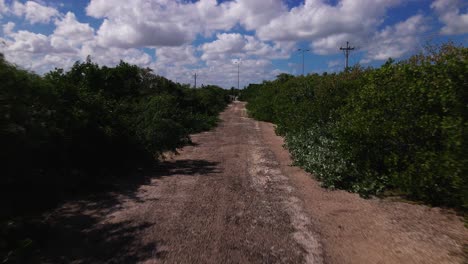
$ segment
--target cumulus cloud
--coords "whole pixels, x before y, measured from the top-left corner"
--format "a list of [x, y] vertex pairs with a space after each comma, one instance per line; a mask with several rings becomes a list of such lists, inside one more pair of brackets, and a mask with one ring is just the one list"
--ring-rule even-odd
[[257, 57], [278, 58], [285, 58], [289, 56], [292, 46], [279, 44], [273, 45], [261, 41], [257, 38], [253, 36], [238, 34], [240, 33], [219, 33], [215, 41], [203, 44], [201, 48], [204, 54], [200, 57], [204, 60], [216, 60], [228, 58], [235, 56], [243, 58], [255, 56]]
[[54, 8], [42, 5], [36, 2], [32, 1], [28, 1], [23, 4], [14, 0], [12, 7], [12, 11], [15, 15], [20, 16], [25, 16], [26, 20], [32, 24], [39, 23], [49, 23], [53, 17], [59, 16], [59, 12]]
[[254, 1], [250, 0], [238, 0], [230, 5], [228, 16], [233, 17], [238, 19], [240, 23], [248, 30], [255, 30], [269, 23], [273, 19], [283, 13], [287, 12], [287, 8], [282, 1], [274, 0], [258, 0]]
[[4, 45], [0, 45], [0, 52], [5, 55], [6, 59], [27, 69], [39, 72], [41, 72], [46, 69], [49, 70], [48, 65], [48, 61], [45, 55], [49, 53], [53, 49], [48, 37], [45, 35], [27, 31], [21, 30], [14, 32], [12, 23], [4, 26], [5, 39], [0, 39]]
[[47, 36], [44, 35], [22, 30], [16, 32], [12, 32], [8, 35], [13, 38], [13, 42], [8, 46], [8, 50], [15, 52], [22, 51], [32, 53], [42, 53], [47, 52], [51, 50], [51, 46]]
[[104, 47], [100, 46], [93, 42], [84, 45], [80, 52], [80, 57], [83, 58], [87, 57], [89, 55], [93, 61], [101, 65], [108, 65], [112, 66], [118, 64], [122, 60], [131, 64], [138, 65], [142, 67], [148, 67], [152, 61], [151, 56], [141, 50], [132, 48], [126, 49], [115, 47]]
[[[277, 68], [276, 70], [269, 59], [244, 59], [240, 61], [239, 71], [240, 89], [250, 83], [257, 83], [262, 80], [268, 80], [272, 79], [276, 76]], [[207, 69], [210, 73], [206, 78], [208, 83], [212, 83], [226, 87], [237, 87], [237, 73], [238, 68], [234, 61], [235, 60], [220, 60], [216, 61], [211, 61], [207, 62]]]
[[308, 41], [313, 52], [321, 55], [334, 54], [339, 52], [339, 47], [348, 41], [356, 45], [362, 45], [368, 42], [373, 35], [384, 21], [385, 13], [391, 8], [400, 4], [401, 0], [340, 0], [334, 5], [325, 0], [305, 0], [304, 3], [285, 12], [271, 20], [268, 24], [259, 27], [256, 32], [258, 37], [263, 40], [286, 41], [292, 42], [297, 41]]
[[[418, 36], [427, 31], [427, 19], [422, 15], [416, 15], [396, 24], [383, 26], [388, 10], [400, 4], [403, 0], [305, 0], [295, 8], [288, 8], [285, 0], [233, 0], [229, 1], [209, 0], [190, 1], [186, 0], [90, 0], [86, 8], [87, 15], [101, 21], [97, 27], [79, 21], [73, 12], [61, 13], [43, 1], [37, 0], [32, 1], [0, 0], [0, 17], [17, 16], [32, 24], [49, 23], [51, 33], [46, 35], [24, 30], [25, 22], [19, 21], [3, 23], [3, 36], [0, 40], [0, 49], [10, 61], [41, 73], [56, 67], [67, 68], [75, 61], [85, 59], [87, 55], [101, 65], [116, 65], [121, 59], [144, 67], [152, 67], [157, 73], [181, 82], [192, 82], [192, 75], [196, 70], [200, 83], [212, 83], [226, 87], [237, 86], [237, 66], [232, 60], [240, 60], [241, 86], [266, 79], [270, 79], [282, 71], [274, 67], [271, 59], [288, 59], [299, 44], [308, 43], [313, 53], [323, 55], [340, 53], [339, 48], [349, 41], [360, 50], [365, 62], [385, 60], [389, 57], [401, 58], [419, 46]], [[467, 13], [462, 10], [459, 0], [435, 0], [430, 6], [444, 24], [442, 34], [462, 34], [468, 31]], [[344, 60], [329, 61], [328, 67], [337, 68]]]
[[13, 33], [13, 30], [15, 26], [15, 23], [11, 22], [7, 22], [7, 23], [3, 25], [3, 31], [5, 35], [9, 35], [9, 34]]
[[187, 67], [184, 65], [171, 64], [167, 65], [155, 63], [151, 64], [150, 66], [156, 74], [163, 75], [176, 82], [185, 83], [192, 85], [194, 81], [193, 76], [195, 72], [197, 75], [197, 86], [212, 84], [227, 88], [232, 87], [237, 87], [237, 81], [238, 67], [235, 63], [236, 61], [240, 61], [239, 73], [240, 86], [241, 88], [251, 83], [257, 83], [262, 80], [271, 80], [282, 71], [274, 67], [270, 59], [238, 59], [226, 58], [224, 59], [207, 61], [204, 63], [199, 63], [193, 67], [194, 65]]
[[[284, 49], [293, 47], [285, 43], [274, 45], [262, 42], [255, 37], [238, 33], [219, 33], [214, 41], [201, 45], [196, 50], [193, 46], [171, 47], [162, 47], [156, 49], [157, 61], [151, 65], [157, 74], [160, 74], [182, 83], [189, 83], [193, 85], [193, 74], [197, 72], [197, 82], [199, 86], [202, 84], [215, 84], [227, 88], [232, 86], [237, 87], [237, 73], [238, 67], [236, 63], [240, 63], [239, 67], [240, 71], [240, 86], [242, 87], [260, 80], [273, 79], [281, 70], [275, 69], [271, 61], [271, 57], [290, 56]], [[201, 52], [200, 61], [193, 54], [197, 50]]]
[[86, 9], [88, 15], [97, 18], [105, 19], [98, 31], [98, 40], [101, 45], [117, 45], [121, 47], [135, 47], [148, 46], [152, 47], [165, 46], [177, 46], [187, 44], [194, 40], [198, 34], [207, 35], [219, 30], [228, 31], [239, 23], [249, 29], [253, 30], [267, 23], [273, 18], [287, 9], [280, 0], [241, 0], [219, 3], [215, 0], [201, 0], [196, 2], [165, 0], [137, 0], [133, 1], [121, 0], [108, 1], [104, 0], [92, 0]]
[[48, 71], [56, 67], [63, 68], [68, 68], [77, 60], [84, 60], [89, 54], [94, 61], [102, 65], [114, 65], [124, 60], [130, 63], [142, 66], [149, 66], [152, 60], [151, 56], [141, 50], [132, 48], [126, 49], [115, 47], [103, 47], [97, 43], [94, 30], [89, 24], [79, 22], [74, 13], [68, 12], [67, 14], [55, 19], [55, 28], [52, 34], [48, 35], [40, 34], [24, 30], [14, 31], [14, 23], [10, 22], [3, 26], [5, 45], [0, 46], [0, 52], [4, 53], [7, 59], [28, 69], [41, 73]]
[[402, 22], [387, 27], [375, 35], [370, 42], [370, 46], [366, 49], [367, 53], [366, 57], [363, 62], [367, 62], [373, 60], [385, 60], [389, 58], [399, 58], [412, 51], [420, 44], [419, 41], [418, 35], [427, 31], [430, 27], [425, 26], [425, 17], [421, 15], [415, 15]]
[[311, 43], [311, 47], [314, 53], [322, 55], [333, 54], [339, 52], [339, 47], [345, 45], [348, 40], [355, 45], [361, 45], [364, 41], [364, 40], [369, 38], [371, 36], [361, 35], [361, 36], [348, 33], [341, 33], [339, 34], [335, 34], [321, 38]]
[[[126, 48], [130, 47], [153, 46], [176, 46], [190, 42], [195, 38], [196, 34], [211, 27], [214, 27], [226, 29], [232, 26], [234, 22], [227, 23], [220, 23], [227, 19], [221, 19], [224, 13], [222, 10], [225, 5], [218, 6], [216, 0], [204, 0], [194, 3], [183, 3], [178, 1], [164, 0], [137, 0], [133, 1], [121, 0], [110, 1], [104, 0], [92, 0], [86, 10], [88, 15], [97, 18], [104, 18], [104, 21], [98, 31], [98, 40], [101, 45], [115, 45]], [[207, 21], [204, 20], [205, 16]]]
[[[83, 60], [89, 55], [96, 62], [102, 65], [114, 65], [123, 60], [127, 62], [145, 67], [150, 65], [152, 61], [152, 57], [142, 50], [134, 48], [123, 48], [115, 46], [101, 46], [97, 40], [95, 30], [89, 24], [79, 22], [74, 13], [68, 12], [67, 14], [57, 15], [54, 21], [55, 28], [52, 34], [48, 35], [40, 34], [24, 30], [14, 31], [14, 23], [10, 22], [3, 26], [4, 38], [0, 39], [6, 44], [0, 47], [0, 52], [4, 53], [7, 59], [28, 69], [41, 73], [48, 71], [56, 67], [65, 68], [72, 66], [74, 61], [79, 60]], [[18, 12], [19, 3], [13, 3], [16, 7]], [[25, 3], [25, 8], [29, 4]]]
[[195, 48], [189, 44], [184, 46], [174, 47], [161, 47], [156, 49], [157, 65], [166, 66], [170, 66], [174, 65], [178, 66], [187, 65], [195, 65], [199, 61], [195, 55]]
[[461, 1], [457, 0], [436, 0], [431, 4], [431, 8], [438, 14], [440, 22], [444, 23], [444, 27], [441, 29], [441, 33], [445, 35], [454, 35], [468, 33], [468, 12], [462, 13], [460, 9]]
[[0, 18], [2, 18], [3, 14], [7, 13], [8, 12], [8, 8], [7, 5], [6, 5], [4, 0], [0, 0]]
[[50, 36], [22, 30], [14, 32], [12, 28], [5, 33], [5, 37], [2, 41], [6, 45], [0, 45], [0, 52], [4, 54], [7, 60], [21, 66], [21, 67], [40, 73], [46, 72], [56, 67], [63, 68], [69, 68], [77, 59], [81, 59], [77, 55], [75, 50], [66, 49], [53, 40]]
[[[226, 88], [233, 87], [237, 87], [237, 81], [238, 67], [230, 58], [225, 60], [209, 61], [205, 66], [194, 69], [174, 66], [170, 67], [157, 66], [153, 66], [155, 73], [166, 76], [173, 80], [183, 83], [188, 83], [193, 84], [193, 74], [197, 72], [197, 82], [198, 86], [210, 84], [218, 85]], [[271, 80], [281, 71], [274, 68], [270, 60], [246, 59], [241, 61], [239, 74], [240, 86], [241, 88], [251, 83], [257, 83], [262, 80]]]
[[89, 24], [85, 23], [81, 23], [77, 21], [76, 17], [73, 12], [68, 12], [63, 18], [55, 20], [55, 25], [56, 27], [52, 35], [49, 36], [51, 44], [54, 49], [53, 51], [57, 53], [77, 54], [82, 46], [84, 44], [93, 40], [94, 38], [94, 30]]
[[269, 22], [266, 26], [260, 27], [257, 32], [258, 36], [263, 39], [276, 40], [308, 40], [315, 41], [329, 36], [347, 33], [353, 33], [370, 32], [382, 23], [382, 17], [385, 13], [387, 9], [401, 2], [398, 0], [343, 0], [334, 5], [329, 4], [328, 1], [318, 0], [306, 0], [303, 4], [294, 8]]
[[54, 36], [67, 38], [67, 40], [71, 41], [74, 45], [88, 41], [93, 39], [94, 35], [94, 30], [89, 24], [85, 23], [80, 23], [76, 18], [75, 13], [69, 12], [61, 19], [57, 19], [55, 22], [56, 27], [53, 34]]
[[223, 33], [217, 35], [217, 40], [210, 43], [206, 43], [202, 45], [203, 54], [201, 58], [204, 60], [208, 60], [221, 59], [233, 54], [240, 54], [245, 46], [246, 44], [244, 37], [238, 33]]

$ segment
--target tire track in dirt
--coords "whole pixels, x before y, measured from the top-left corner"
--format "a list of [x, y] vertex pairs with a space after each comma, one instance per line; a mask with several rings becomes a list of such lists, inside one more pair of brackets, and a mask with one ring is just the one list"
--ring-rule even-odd
[[463, 219], [452, 210], [438, 208], [396, 201], [389, 199], [364, 199], [355, 194], [340, 190], [331, 191], [320, 187], [320, 183], [313, 179], [312, 175], [295, 166], [291, 166], [292, 161], [287, 150], [282, 147], [284, 143], [283, 139], [274, 133], [274, 127], [271, 123], [259, 122], [264, 141], [280, 163], [280, 168], [296, 189], [296, 195], [304, 201], [303, 207], [311, 218], [312, 224], [319, 235], [323, 250], [323, 257], [326, 263], [349, 263], [353, 264], [374, 263], [422, 263], [426, 264], [455, 263], [468, 263], [468, 258], [464, 249], [468, 243], [468, 229], [464, 227]]
[[[88, 217], [93, 220], [85, 229], [99, 236], [91, 242], [96, 250], [86, 249], [75, 252], [65, 250], [70, 247], [83, 248], [82, 243], [89, 243], [89, 239], [84, 240], [76, 239], [71, 244], [70, 237], [58, 235], [48, 246], [49, 255], [42, 256], [42, 262], [57, 263], [118, 263], [125, 262], [148, 263], [322, 263], [321, 248], [298, 198], [293, 195], [294, 189], [278, 167], [279, 163], [263, 141], [258, 122], [246, 117], [244, 103], [234, 102], [221, 115], [222, 121], [216, 129], [191, 136], [195, 145], [180, 149], [180, 154], [162, 163], [156, 171], [148, 177], [148, 181], [131, 192], [116, 192], [108, 197], [110, 206], [88, 210], [87, 204], [101, 204], [105, 200], [72, 202], [55, 211], [56, 227], [69, 216]], [[114, 249], [106, 247], [114, 242], [119, 246]], [[126, 237], [122, 242], [119, 236]]]
[[220, 116], [222, 121], [216, 129], [191, 136], [195, 145], [180, 149], [180, 154], [162, 162], [139, 183], [118, 182], [114, 191], [67, 203], [48, 214], [46, 222], [49, 226], [47, 241], [30, 263], [283, 263], [462, 263], [461, 248], [468, 236], [460, 220], [421, 206], [361, 199], [356, 195], [341, 191], [332, 192], [322, 189], [308, 174], [296, 167], [292, 167], [289, 155], [282, 147], [282, 139], [274, 134], [272, 124], [256, 121], [247, 117], [244, 103], [234, 102]]
[[312, 230], [310, 219], [303, 210], [301, 200], [294, 196], [295, 190], [289, 182], [288, 177], [283, 175], [275, 156], [272, 152], [258, 137], [261, 137], [259, 123], [255, 121], [256, 140], [249, 140], [249, 144], [254, 146], [250, 160], [249, 172], [252, 177], [254, 186], [257, 190], [262, 191], [266, 189], [272, 190], [273, 195], [277, 196], [282, 202], [284, 209], [289, 215], [291, 224], [295, 230], [292, 235], [294, 239], [305, 251], [305, 263], [323, 263], [322, 253], [322, 249], [316, 234]]

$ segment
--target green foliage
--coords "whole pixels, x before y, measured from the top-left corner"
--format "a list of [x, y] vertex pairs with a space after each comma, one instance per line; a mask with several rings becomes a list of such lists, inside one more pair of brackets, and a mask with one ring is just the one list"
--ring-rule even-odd
[[65, 192], [82, 188], [83, 184], [92, 185], [103, 177], [123, 172], [137, 164], [153, 160], [166, 151], [174, 151], [190, 141], [189, 134], [211, 128], [216, 124], [218, 113], [223, 110], [229, 101], [228, 92], [216, 86], [209, 86], [198, 89], [191, 89], [151, 73], [150, 69], [144, 69], [122, 62], [114, 68], [102, 67], [90, 61], [75, 63], [68, 72], [58, 68], [42, 77], [17, 68], [2, 59], [0, 63], [0, 81], [2, 85], [0, 91], [0, 123], [1, 129], [0, 142], [2, 149], [0, 158], [2, 162], [1, 190], [41, 186], [42, 191], [48, 190], [52, 193]]
[[167, 151], [174, 151], [190, 141], [189, 134], [209, 129], [216, 125], [219, 112], [225, 108], [229, 101], [229, 92], [217, 86], [207, 86], [200, 89], [191, 89], [154, 74], [149, 70], [122, 62], [115, 67], [101, 67], [89, 60], [75, 63], [68, 72], [58, 68], [42, 77], [23, 70], [7, 62], [0, 55], [0, 143], [1, 147], [0, 202], [2, 209], [0, 216], [0, 262], [21, 262], [23, 257], [32, 252], [34, 244], [30, 237], [38, 232], [22, 224], [28, 222], [21, 216], [43, 208], [45, 204], [51, 204], [66, 196], [79, 192], [99, 191], [103, 178], [128, 175], [130, 170], [149, 164]]
[[378, 69], [363, 69], [356, 67], [340, 74], [311, 75], [303, 77], [283, 78], [257, 85], [250, 85], [242, 94], [241, 98], [248, 101], [248, 111], [254, 118], [277, 123], [277, 132], [285, 136], [286, 144], [298, 165], [313, 173], [325, 186], [350, 190], [365, 195], [378, 194], [388, 190], [431, 203], [468, 209], [468, 191], [466, 146], [468, 73], [468, 49], [449, 44], [412, 57], [406, 61], [395, 63], [391, 60]]

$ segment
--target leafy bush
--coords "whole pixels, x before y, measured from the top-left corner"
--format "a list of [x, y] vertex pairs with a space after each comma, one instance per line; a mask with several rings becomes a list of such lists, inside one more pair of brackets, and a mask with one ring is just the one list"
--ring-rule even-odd
[[467, 196], [463, 192], [467, 185], [463, 181], [466, 176], [463, 171], [467, 164], [464, 155], [464, 130], [467, 124], [466, 115], [466, 89], [468, 82], [467, 69], [468, 49], [445, 46], [437, 53], [426, 56], [416, 56], [405, 62], [394, 64], [390, 61], [382, 67], [366, 75], [366, 84], [349, 98], [348, 103], [340, 109], [340, 118], [337, 126], [337, 135], [341, 142], [349, 145], [354, 152], [355, 161], [362, 172], [368, 172], [386, 178], [389, 186], [396, 188], [414, 198], [437, 204], [462, 205]]
[[42, 77], [20, 69], [0, 58], [0, 81], [2, 85], [0, 91], [0, 121], [1, 129], [0, 142], [2, 149], [0, 158], [2, 162], [1, 190], [11, 193], [18, 189], [27, 189], [23, 193], [39, 189], [41, 193], [49, 190], [50, 195], [72, 191], [78, 191], [86, 185], [94, 185], [103, 177], [117, 175], [140, 164], [153, 160], [166, 151], [174, 151], [190, 141], [189, 134], [211, 128], [216, 124], [218, 113], [224, 109], [228, 102], [228, 92], [216, 86], [209, 86], [198, 89], [190, 89], [185, 85], [178, 84], [159, 76], [152, 74], [149, 69], [144, 69], [122, 62], [114, 68], [102, 67], [90, 61], [78, 62], [67, 72], [57, 69]]
[[167, 151], [173, 151], [191, 141], [188, 134], [212, 128], [218, 121], [218, 115], [226, 106], [229, 101], [229, 92], [217, 86], [209, 86], [194, 90], [154, 74], [149, 70], [122, 62], [115, 67], [101, 67], [90, 60], [75, 63], [68, 72], [58, 68], [42, 77], [26, 71], [6, 62], [0, 53], [0, 144], [2, 148], [0, 158], [2, 171], [0, 175], [0, 198], [2, 211], [0, 215], [0, 256], [2, 261], [19, 262], [33, 251], [37, 238], [46, 236], [37, 231], [44, 229], [30, 222], [29, 216], [68, 195], [79, 192], [99, 191], [103, 178], [128, 175], [130, 170], [150, 163]]
[[468, 62], [468, 49], [448, 44], [424, 54], [419, 54], [399, 63], [390, 60], [379, 69], [362, 69], [357, 67], [338, 74], [310, 75], [305, 77], [283, 78], [257, 85], [250, 85], [242, 94], [243, 99], [247, 100], [249, 113], [255, 118], [276, 123], [277, 132], [285, 136], [286, 144], [293, 156], [296, 163], [314, 174], [325, 186], [345, 189], [366, 195], [383, 193], [388, 190], [431, 203], [468, 208], [468, 194], [466, 144], [467, 112]]

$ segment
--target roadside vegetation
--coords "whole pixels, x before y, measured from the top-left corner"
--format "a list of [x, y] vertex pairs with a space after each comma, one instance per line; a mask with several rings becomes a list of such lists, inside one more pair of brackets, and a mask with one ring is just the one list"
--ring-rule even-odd
[[153, 165], [166, 151], [173, 151], [190, 142], [189, 134], [209, 129], [215, 126], [218, 120], [218, 114], [230, 103], [229, 91], [216, 86], [206, 86], [196, 89], [169, 80], [143, 68], [123, 62], [114, 67], [100, 66], [90, 60], [75, 63], [68, 71], [57, 69], [41, 76], [19, 68], [0, 57], [0, 141], [1, 151], [0, 194], [2, 209], [0, 216], [0, 261], [12, 260], [14, 255], [31, 244], [30, 233], [23, 225], [23, 217], [72, 195], [88, 192], [99, 193], [102, 182], [130, 175], [138, 168]]
[[2, 147], [2, 186], [7, 188], [32, 186], [44, 190], [60, 191], [81, 188], [83, 184], [92, 184], [98, 179], [116, 173], [159, 158], [163, 152], [172, 151], [190, 142], [189, 134], [209, 129], [217, 123], [218, 113], [224, 109], [229, 101], [228, 92], [220, 87], [208, 86], [198, 89], [191, 89], [186, 85], [175, 83], [163, 77], [155, 75], [148, 69], [144, 69], [122, 62], [115, 67], [101, 67], [89, 60], [85, 62], [77, 62], [68, 72], [58, 68], [42, 77], [18, 68], [1, 58], [0, 63], [0, 100], [2, 133], [0, 139]]
[[344, 189], [366, 196], [373, 195], [398, 195], [436, 205], [450, 206], [464, 210], [468, 209], [467, 141], [468, 113], [468, 48], [447, 44], [437, 48], [427, 48], [425, 52], [400, 62], [389, 60], [378, 69], [356, 66], [344, 72], [320, 75], [316, 74], [295, 77], [287, 74], [280, 74], [276, 80], [248, 86], [241, 94], [241, 100], [247, 101], [249, 114], [256, 119], [276, 123], [277, 133], [285, 137], [286, 145], [293, 157], [295, 163], [314, 175], [325, 187]]

